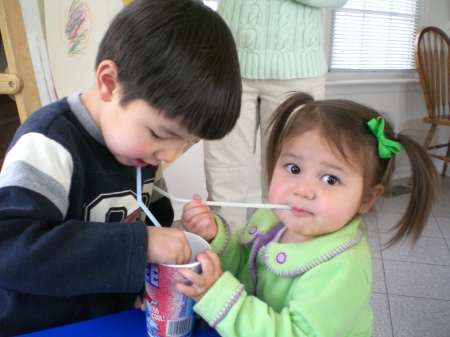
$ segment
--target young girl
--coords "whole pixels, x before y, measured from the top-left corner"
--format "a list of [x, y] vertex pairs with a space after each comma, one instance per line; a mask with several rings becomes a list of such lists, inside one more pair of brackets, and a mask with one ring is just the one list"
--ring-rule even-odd
[[370, 336], [372, 328], [372, 312], [369, 304], [372, 282], [371, 258], [366, 233], [361, 216], [369, 211], [388, 185], [392, 176], [396, 155], [404, 150], [410, 159], [412, 172], [412, 194], [407, 210], [395, 228], [396, 232], [388, 244], [393, 244], [405, 237], [411, 237], [413, 242], [419, 238], [438, 193], [438, 175], [431, 160], [422, 147], [406, 135], [397, 134], [381, 115], [372, 109], [352, 102], [341, 100], [314, 101], [307, 93], [296, 93], [286, 100], [274, 114], [267, 152], [267, 173], [270, 178], [269, 203], [290, 205], [290, 210], [259, 210], [240, 233], [232, 236], [225, 220], [211, 213], [197, 194], [191, 203], [185, 205], [182, 223], [185, 228], [209, 240], [213, 249], [197, 255], [203, 271], [201, 275], [183, 269], [182, 274], [193, 282], [192, 286], [177, 285], [180, 291], [196, 300], [195, 311], [223, 336]]

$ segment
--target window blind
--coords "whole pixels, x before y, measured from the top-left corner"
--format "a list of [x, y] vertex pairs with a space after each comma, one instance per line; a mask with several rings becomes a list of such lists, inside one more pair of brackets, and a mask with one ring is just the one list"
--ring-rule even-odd
[[415, 69], [414, 54], [414, 40], [419, 28], [422, 0], [349, 0], [344, 7], [332, 11], [332, 26], [330, 56], [330, 70], [347, 69], [374, 70], [395, 70]]

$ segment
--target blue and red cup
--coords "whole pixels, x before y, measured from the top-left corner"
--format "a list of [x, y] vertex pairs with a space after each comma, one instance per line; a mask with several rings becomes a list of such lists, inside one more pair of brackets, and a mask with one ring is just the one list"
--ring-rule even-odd
[[197, 235], [187, 232], [185, 232], [188, 241], [192, 251], [191, 260], [186, 264], [179, 265], [157, 264], [147, 264], [145, 276], [145, 301], [147, 324], [147, 332], [149, 337], [168, 337], [172, 336], [183, 337], [187, 337], [191, 336], [194, 324], [195, 318], [193, 307], [195, 303], [193, 299], [177, 291], [175, 284], [180, 281], [188, 285], [191, 283], [177, 272], [182, 268], [189, 268], [201, 274], [201, 267], [199, 263], [195, 261], [196, 254], [210, 248], [209, 243]]

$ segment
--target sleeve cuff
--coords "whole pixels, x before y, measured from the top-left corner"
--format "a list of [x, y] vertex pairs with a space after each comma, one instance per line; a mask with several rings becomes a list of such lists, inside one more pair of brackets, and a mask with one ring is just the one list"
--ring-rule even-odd
[[220, 322], [244, 291], [244, 287], [230, 272], [225, 272], [219, 279], [209, 290], [198, 303], [194, 306], [194, 310], [208, 322], [211, 327], [215, 327]]
[[217, 252], [219, 255], [225, 250], [229, 243], [230, 239], [230, 231], [223, 218], [222, 218], [218, 215], [214, 213], [213, 214], [214, 218], [218, 228], [218, 232], [217, 232], [216, 236], [211, 243], [211, 249]]

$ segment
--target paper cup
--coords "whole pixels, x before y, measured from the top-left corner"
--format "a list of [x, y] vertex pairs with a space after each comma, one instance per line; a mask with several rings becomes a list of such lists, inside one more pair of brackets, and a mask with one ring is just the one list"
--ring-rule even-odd
[[181, 280], [187, 285], [191, 284], [178, 273], [179, 268], [188, 268], [200, 273], [202, 268], [199, 263], [195, 261], [196, 254], [210, 248], [208, 242], [196, 235], [185, 231], [186, 236], [191, 248], [192, 252], [191, 258], [188, 264], [177, 265], [159, 264], [147, 264], [145, 278], [145, 299], [147, 330], [148, 336], [155, 337], [160, 337], [179, 336], [186, 337], [191, 336], [194, 324], [195, 318], [193, 307], [195, 303], [193, 299], [177, 291], [175, 286], [176, 282]]

